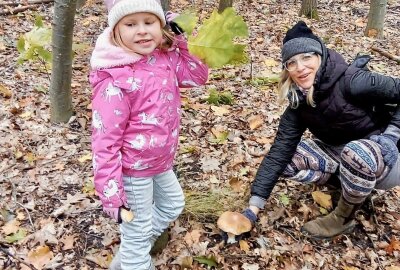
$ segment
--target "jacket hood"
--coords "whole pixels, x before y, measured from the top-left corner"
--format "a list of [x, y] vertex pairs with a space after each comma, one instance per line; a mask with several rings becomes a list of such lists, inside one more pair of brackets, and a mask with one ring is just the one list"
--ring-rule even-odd
[[116, 46], [111, 43], [111, 36], [112, 32], [110, 26], [104, 30], [104, 31], [98, 38], [96, 42], [95, 47], [90, 60], [91, 68], [94, 70], [99, 69], [110, 68], [134, 63], [140, 60], [144, 56], [138, 55], [140, 54], [129, 53], [124, 49], [120, 47]]
[[340, 54], [323, 46], [325, 48], [325, 52], [322, 57], [321, 67], [317, 73], [316, 78], [315, 85], [315, 97], [316, 101], [329, 93], [329, 89], [333, 89], [333, 86], [345, 72], [348, 68], [348, 64]]

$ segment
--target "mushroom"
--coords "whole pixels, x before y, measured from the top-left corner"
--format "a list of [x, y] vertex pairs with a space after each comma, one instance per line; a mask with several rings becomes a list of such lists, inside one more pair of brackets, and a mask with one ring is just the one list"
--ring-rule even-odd
[[134, 216], [133, 212], [124, 208], [121, 208], [121, 213], [120, 211], [121, 218], [123, 222], [129, 222], [133, 220]]
[[252, 225], [249, 219], [244, 216], [243, 214], [235, 212], [225, 211], [227, 212], [222, 213], [217, 222], [217, 224], [218, 228], [227, 233], [228, 237], [227, 242], [228, 244], [235, 243], [236, 241], [235, 236], [240, 235], [247, 232], [251, 230], [252, 226]]

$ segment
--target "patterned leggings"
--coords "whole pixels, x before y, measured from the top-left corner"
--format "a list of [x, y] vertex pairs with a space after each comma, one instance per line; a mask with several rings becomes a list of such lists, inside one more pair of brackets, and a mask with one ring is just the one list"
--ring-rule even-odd
[[298, 145], [292, 160], [283, 173], [283, 177], [292, 180], [305, 183], [314, 183], [318, 185], [322, 185], [326, 183], [330, 177], [334, 174], [338, 175], [342, 186], [342, 194], [347, 201], [355, 204], [362, 203], [371, 192], [377, 186], [382, 182], [384, 182], [389, 173], [388, 169], [384, 164], [380, 148], [375, 142], [364, 139], [349, 142], [348, 144], [341, 146], [332, 146], [325, 144], [318, 140], [310, 139], [304, 139]]

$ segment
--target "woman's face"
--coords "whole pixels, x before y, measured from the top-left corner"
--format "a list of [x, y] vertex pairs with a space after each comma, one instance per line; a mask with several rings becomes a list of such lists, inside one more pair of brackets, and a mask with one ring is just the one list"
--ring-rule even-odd
[[303, 89], [310, 89], [313, 84], [318, 70], [320, 66], [321, 58], [318, 54], [311, 52], [309, 53], [304, 53], [296, 55], [291, 58], [284, 63], [285, 68], [287, 69], [291, 78], [296, 84], [298, 86]]
[[163, 36], [160, 19], [155, 15], [151, 13], [144, 13], [136, 13], [130, 14], [124, 17], [120, 20], [116, 26], [116, 33], [120, 35], [121, 40], [126, 47], [136, 53], [143, 55], [147, 55], [152, 53], [162, 42]]

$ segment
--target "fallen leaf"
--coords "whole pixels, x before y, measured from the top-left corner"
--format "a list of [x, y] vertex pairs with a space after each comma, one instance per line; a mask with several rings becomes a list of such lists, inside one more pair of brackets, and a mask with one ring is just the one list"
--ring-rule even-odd
[[75, 240], [75, 236], [73, 235], [68, 235], [64, 236], [61, 240], [61, 243], [63, 243], [63, 248], [61, 249], [65, 250], [68, 250], [73, 248], [74, 246]]
[[56, 231], [55, 226], [52, 220], [50, 219], [46, 219], [46, 220], [42, 222], [46, 222], [40, 230], [35, 232], [34, 237], [36, 241], [40, 243], [42, 246], [48, 243], [49, 244], [54, 244], [54, 245], [58, 244], [58, 240], [56, 236]]
[[259, 270], [260, 268], [258, 264], [253, 264], [245, 263], [242, 265], [242, 269], [245, 270]]
[[303, 220], [308, 220], [309, 215], [312, 211], [310, 207], [309, 207], [303, 203], [301, 203], [301, 207], [298, 209], [298, 213], [299, 212], [303, 213]]
[[240, 249], [245, 252], [246, 252], [246, 253], [250, 251], [250, 246], [247, 241], [243, 240], [240, 240], [239, 243]]
[[11, 243], [17, 242], [25, 238], [27, 234], [27, 231], [24, 229], [19, 229], [17, 232], [12, 234], [5, 237], [6, 242]]
[[211, 106], [211, 110], [215, 113], [213, 114], [217, 116], [222, 116], [231, 112], [229, 110], [227, 107], [223, 106]]
[[208, 158], [204, 157], [206, 158], [201, 159], [202, 166], [201, 167], [204, 172], [210, 172], [215, 170], [219, 170], [220, 161], [218, 159], [214, 158]]
[[78, 159], [79, 162], [81, 163], [85, 163], [87, 161], [91, 161], [92, 159], [92, 153], [88, 152], [90, 153], [87, 153], [79, 158]]
[[385, 248], [385, 250], [389, 255], [393, 255], [393, 251], [396, 250], [400, 251], [400, 241], [398, 240], [393, 236], [392, 236], [390, 244]]
[[194, 261], [195, 260], [202, 264], [206, 264], [207, 266], [207, 268], [216, 267], [218, 266], [217, 261], [216, 263], [216, 258], [212, 256], [207, 257], [203, 256], [198, 256], [194, 257]]
[[184, 256], [183, 258], [182, 256], [180, 263], [181, 269], [192, 269], [193, 261], [193, 257], [191, 256]]
[[388, 266], [390, 267], [386, 267], [385, 270], [400, 270], [400, 266]]
[[199, 240], [202, 234], [202, 231], [200, 230], [192, 230], [191, 232], [187, 232], [184, 238], [186, 243], [190, 246], [196, 243], [199, 243]]
[[5, 235], [9, 235], [13, 233], [16, 233], [20, 228], [20, 222], [18, 220], [14, 219], [8, 222], [2, 227], [2, 231], [3, 231]]
[[51, 252], [49, 247], [46, 245], [44, 246], [39, 246], [29, 252], [28, 251], [27, 261], [29, 262], [36, 267], [36, 268], [41, 269], [49, 262], [50, 262], [53, 257], [53, 253]]
[[12, 96], [12, 92], [5, 86], [1, 84], [0, 85], [0, 95], [4, 97], [5, 98], [11, 98]]
[[232, 177], [229, 181], [229, 183], [231, 187], [234, 191], [238, 193], [242, 191], [243, 182], [239, 179], [235, 177]]
[[331, 209], [332, 207], [332, 202], [331, 195], [323, 193], [324, 192], [318, 191], [314, 191], [313, 193], [312, 191], [312, 196], [315, 202], [326, 209]]
[[349, 266], [345, 266], [344, 265], [343, 270], [359, 270], [359, 268], [357, 267]]
[[269, 67], [273, 67], [278, 65], [281, 64], [277, 61], [271, 58], [268, 58], [264, 60], [264, 62], [265, 66]]
[[250, 116], [248, 119], [249, 126], [251, 130], [257, 129], [258, 127], [262, 126], [262, 125], [264, 122], [263, 118], [261, 117], [263, 116], [257, 115], [252, 115], [254, 116]]

